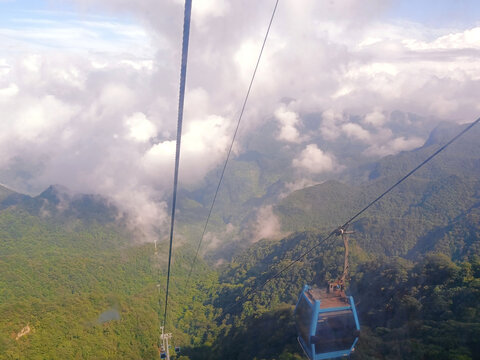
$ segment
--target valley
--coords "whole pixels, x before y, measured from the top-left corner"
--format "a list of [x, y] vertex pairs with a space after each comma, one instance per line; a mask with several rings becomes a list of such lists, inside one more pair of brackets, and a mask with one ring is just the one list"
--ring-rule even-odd
[[[350, 168], [331, 179], [285, 194], [284, 189], [290, 178], [280, 176], [280, 160], [273, 158], [270, 167], [258, 164], [264, 156], [259, 154], [235, 160], [209, 227], [210, 238], [218, 239], [215, 249], [206, 244], [186, 287], [199, 231], [206, 214], [214, 171], [203, 189], [181, 190], [178, 228], [184, 239], [174, 250], [171, 305], [166, 327], [173, 333], [174, 344], [183, 347], [177, 360], [212, 359], [302, 359], [301, 348], [297, 345], [293, 309], [300, 291], [304, 284], [322, 285], [343, 270], [343, 245], [338, 237], [316, 249], [264, 287], [259, 287], [270, 277], [320, 241], [334, 229], [442, 144], [458, 127], [434, 131], [423, 147]], [[33, 197], [0, 187], [0, 359], [158, 359], [159, 321], [163, 310], [167, 244], [162, 237], [156, 255], [153, 242], [141, 242], [112, 202], [98, 195], [73, 194], [61, 186], [52, 186]], [[356, 299], [362, 330], [353, 359], [475, 359], [480, 349], [480, 164], [479, 129], [473, 129], [465, 137], [351, 224], [351, 277], [348, 290]], [[248, 239], [258, 221], [258, 208], [271, 205], [271, 214], [278, 222], [278, 231], [272, 238]], [[224, 232], [229, 223], [234, 229], [233, 233]], [[18, 337], [19, 332], [27, 327], [31, 330]]]

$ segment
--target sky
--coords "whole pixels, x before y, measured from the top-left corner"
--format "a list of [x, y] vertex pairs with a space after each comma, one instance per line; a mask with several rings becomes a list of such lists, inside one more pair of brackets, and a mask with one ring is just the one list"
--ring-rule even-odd
[[[26, 1], [0, 0], [0, 112], [2, 116], [0, 138], [0, 182], [18, 191], [36, 194], [51, 184], [63, 184], [74, 191], [101, 194], [113, 199], [141, 225], [167, 220], [166, 202], [171, 190], [177, 114], [183, 4], [181, 0], [74, 0]], [[343, 136], [366, 147], [364, 154], [372, 159], [421, 146], [426, 139], [416, 134], [398, 136], [391, 115], [395, 110], [422, 115], [432, 128], [441, 120], [461, 123], [474, 121], [480, 112], [478, 97], [480, 90], [480, 6], [478, 1], [308, 0], [281, 0], [235, 147], [235, 155], [242, 154], [243, 141], [265, 121], [274, 119], [278, 132], [270, 135], [281, 144], [298, 144], [301, 150], [292, 154], [291, 168], [302, 169], [302, 183], [308, 184], [308, 174], [328, 173], [342, 165], [342, 159], [327, 150], [304, 131], [303, 119], [306, 114], [319, 114], [321, 121], [316, 133], [327, 141]], [[185, 187], [199, 185], [208, 172], [223, 162], [275, 0], [194, 0], [190, 44], [180, 180]]]

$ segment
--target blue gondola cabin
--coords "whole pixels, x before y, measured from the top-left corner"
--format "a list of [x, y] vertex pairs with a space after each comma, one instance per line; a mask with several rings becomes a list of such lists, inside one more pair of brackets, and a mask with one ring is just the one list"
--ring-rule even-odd
[[298, 340], [305, 353], [310, 360], [331, 359], [350, 355], [354, 349], [357, 342], [360, 329], [359, 322], [353, 298], [345, 295], [342, 287], [330, 284], [329, 288], [325, 289], [311, 288], [309, 285], [305, 285], [297, 303], [295, 310], [295, 316], [298, 332]]

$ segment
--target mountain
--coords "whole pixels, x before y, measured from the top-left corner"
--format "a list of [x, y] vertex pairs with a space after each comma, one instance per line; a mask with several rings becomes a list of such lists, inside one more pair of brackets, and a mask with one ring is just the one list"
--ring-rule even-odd
[[75, 194], [65, 187], [60, 185], [52, 185], [35, 197], [13, 192], [0, 199], [0, 209], [14, 208], [25, 211], [32, 215], [50, 218], [55, 221], [59, 221], [76, 220], [80, 219], [84, 221], [103, 223], [114, 222], [119, 214], [118, 210], [109, 200], [98, 195]]
[[[480, 201], [480, 145], [477, 140], [480, 135], [480, 129], [474, 127], [469, 133], [452, 145], [355, 220], [351, 226], [356, 232], [355, 239], [364, 250], [389, 255], [405, 255], [413, 249], [421, 237], [423, 243], [435, 240], [427, 240], [440, 228], [449, 227], [461, 217], [468, 217]], [[274, 208], [285, 231], [323, 230], [328, 232], [342, 224], [425, 159], [455, 134], [463, 127], [443, 127], [435, 129], [423, 148], [386, 157], [375, 163], [354, 170], [343, 178], [352, 180], [353, 175], [364, 181], [350, 181], [346, 184], [336, 181], [328, 181], [321, 184], [294, 192], [279, 202]]]
[[[56, 185], [50, 187], [37, 196], [32, 197], [8, 191], [0, 203], [0, 310], [0, 359], [158, 359], [159, 322], [163, 313], [168, 245], [159, 242], [157, 254], [152, 243], [138, 243], [132, 231], [116, 218], [117, 210], [105, 199], [94, 195], [74, 194], [63, 187]], [[194, 285], [184, 292], [192, 256], [191, 250], [177, 247], [175, 251], [175, 263], [172, 270], [173, 281], [171, 285], [168, 327], [177, 343], [200, 344], [206, 333], [206, 327], [212, 324], [213, 314], [207, 305], [192, 302], [192, 296], [203, 302], [208, 295], [198, 289], [214, 287], [216, 275], [200, 258], [190, 280]]]
[[[228, 260], [213, 268], [200, 258], [190, 278], [189, 273], [194, 253], [191, 241], [175, 247], [167, 324], [182, 352], [177, 360], [228, 359], [298, 360], [303, 357], [296, 341], [293, 309], [301, 288], [306, 284], [321, 286], [342, 273], [344, 249], [340, 238], [326, 236], [436, 150], [461, 127], [443, 126], [436, 129], [421, 148], [348, 167], [334, 178], [287, 194], [284, 185], [292, 180], [290, 152], [295, 145], [281, 149], [262, 143], [260, 136], [252, 139], [246, 153], [233, 161], [209, 230], [226, 244], [209, 252], [212, 264], [221, 256]], [[0, 187], [0, 358], [34, 359], [47, 358], [158, 359], [159, 321], [164, 306], [167, 243], [159, 243], [156, 254], [152, 244], [136, 242], [132, 233], [109, 200], [98, 196], [74, 193], [56, 184], [36, 196], [28, 196]], [[480, 145], [477, 141], [480, 129], [473, 130], [403, 183], [352, 223], [349, 290], [356, 300], [362, 329], [354, 359], [429, 359], [450, 358], [475, 359], [480, 350], [480, 230]], [[183, 189], [179, 195], [179, 227], [189, 240], [198, 240], [215, 185], [215, 171], [208, 176], [202, 189]], [[258, 209], [269, 204], [282, 232], [289, 234], [276, 239], [261, 239], [257, 242], [246, 241], [257, 221]], [[236, 229], [229, 233], [224, 230], [228, 223]], [[316, 126], [312, 116], [310, 126]]]
[[[428, 134], [425, 119], [399, 112], [390, 115], [399, 121], [395, 122], [399, 136], [421, 136], [427, 139], [421, 148], [387, 156], [373, 162], [364, 152], [368, 145], [364, 144], [357, 151], [352, 151], [358, 144], [345, 137], [327, 141], [314, 131], [322, 122], [319, 114], [304, 115], [302, 120], [305, 127], [313, 130], [308, 142], [317, 143], [323, 149], [342, 154], [343, 171], [334, 173], [311, 175], [309, 182], [318, 184], [292, 192], [291, 188], [302, 175], [291, 163], [305, 146], [305, 142], [295, 143], [283, 143], [274, 138], [261, 136], [266, 133], [279, 134], [279, 124], [274, 120], [267, 121], [246, 142], [241, 155], [230, 160], [211, 217], [202, 249], [207, 257], [214, 263], [219, 259], [229, 260], [236, 253], [258, 240], [263, 225], [262, 210], [271, 206], [281, 227], [271, 236], [276, 239], [291, 232], [320, 229], [326, 231], [338, 226], [425, 159], [466, 126], [442, 123]], [[423, 236], [437, 226], [445, 226], [457, 216], [474, 204], [477, 197], [475, 191], [480, 175], [479, 144], [477, 140], [480, 134], [478, 128], [474, 128], [405, 182], [363, 216], [358, 226], [371, 228], [370, 220], [374, 217], [379, 226], [373, 226], [371, 233], [378, 232], [378, 227], [387, 228], [390, 221], [395, 222], [393, 235], [381, 234], [391, 238], [384, 247], [378, 240], [378, 236], [362, 239], [365, 247], [380, 251], [382, 247], [385, 254], [406, 254], [415, 244], [413, 237]], [[198, 243], [220, 175], [220, 169], [216, 169], [207, 175], [204, 183], [198, 189], [180, 189], [179, 196], [178, 230], [192, 243]], [[406, 237], [407, 245], [400, 245], [392, 240], [396, 236]], [[350, 117], [351, 122], [361, 122], [360, 118]], [[445, 212], [436, 213], [438, 208], [446, 208]], [[456, 199], [461, 199], [461, 203], [455, 204]], [[413, 231], [398, 230], [402, 227]]]
[[[454, 263], [447, 255], [436, 253], [423, 254], [412, 261], [407, 259], [366, 254], [352, 241], [351, 266], [349, 292], [355, 299], [362, 329], [353, 359], [447, 359], [454, 358], [475, 359], [480, 345], [480, 305], [478, 301], [480, 294], [480, 256]], [[309, 232], [295, 234], [279, 241], [261, 241], [235, 257], [222, 271], [221, 284], [214, 305], [225, 312], [220, 315], [218, 337], [210, 347], [188, 349], [190, 359], [302, 359], [301, 350], [296, 341], [296, 330], [293, 311], [300, 290], [306, 284], [321, 286], [328, 280], [339, 276], [342, 270], [343, 252], [338, 238], [324, 243], [321, 234]], [[310, 254], [292, 265], [292, 261], [311, 249]], [[280, 276], [273, 276], [288, 266], [288, 270]]]
[[[477, 300], [480, 295], [480, 198], [480, 147], [478, 141], [480, 129], [473, 130], [352, 223], [350, 270], [351, 277], [349, 290], [356, 300], [362, 329], [355, 359], [399, 359], [476, 358], [480, 347], [480, 305]], [[301, 359], [300, 350], [295, 343], [295, 326], [293, 322], [293, 307], [303, 284], [322, 286], [327, 280], [337, 277], [342, 271], [343, 251], [340, 239], [334, 238], [325, 244], [323, 239], [336, 227], [348, 219], [440, 147], [463, 127], [443, 126], [436, 129], [422, 148], [381, 159], [375, 163], [363, 165], [344, 174], [340, 179], [332, 180], [294, 192], [277, 203], [273, 208], [284, 229], [293, 233], [280, 241], [263, 240], [234, 255], [231, 262], [223, 265], [220, 278], [221, 284], [214, 305], [225, 312], [220, 318], [224, 327], [210, 349], [203, 349], [200, 356], [190, 355], [192, 359], [248, 358], [271, 359]], [[259, 338], [267, 345], [254, 347], [252, 343]], [[289, 268], [279, 276], [278, 272]]]
[[4, 186], [0, 185], [0, 201], [4, 200], [7, 197], [15, 193], [11, 190]]
[[420, 238], [415, 247], [411, 249], [407, 255], [410, 258], [417, 258], [423, 254], [432, 252], [445, 254], [455, 260], [467, 259], [480, 254], [480, 203], [476, 203], [475, 205], [456, 218], [447, 226], [437, 228], [428, 233], [424, 237]]

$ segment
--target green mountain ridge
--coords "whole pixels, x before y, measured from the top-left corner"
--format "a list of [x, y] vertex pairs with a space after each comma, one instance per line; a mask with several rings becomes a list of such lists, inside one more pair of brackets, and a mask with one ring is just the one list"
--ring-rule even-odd
[[31, 196], [18, 193], [12, 192], [0, 200], [0, 209], [7, 209], [12, 207], [23, 210], [35, 216], [50, 217], [52, 220], [65, 221], [69, 219], [103, 223], [115, 222], [119, 213], [117, 208], [107, 199], [98, 195], [86, 194], [75, 194], [65, 187], [61, 185], [52, 185], [37, 196]]
[[[345, 160], [346, 170], [326, 177], [322, 174], [310, 180], [319, 183], [313, 189], [307, 188], [295, 191], [286, 197], [288, 185], [294, 183], [297, 175], [292, 167], [292, 156], [302, 148], [302, 144], [282, 144], [272, 139], [264, 139], [261, 134], [267, 131], [274, 134], [277, 130], [275, 122], [269, 121], [247, 143], [243, 155], [230, 161], [206, 232], [217, 239], [214, 247], [209, 248], [208, 242], [201, 248], [213, 263], [219, 258], [227, 259], [251, 244], [253, 227], [257, 226], [258, 211], [266, 206], [273, 206], [284, 233], [320, 229], [328, 231], [340, 224], [430, 155], [465, 126], [445, 123], [438, 126], [428, 135], [425, 144], [420, 148], [385, 157], [374, 162], [368, 161], [357, 154], [355, 159]], [[436, 191], [435, 186], [441, 186], [441, 179], [450, 175], [459, 177], [450, 179], [463, 189], [456, 189], [460, 198], [478, 197], [470, 188], [475, 187], [480, 174], [479, 144], [477, 140], [480, 135], [480, 131], [474, 127], [472, 130], [394, 191], [389, 205], [393, 208], [387, 211], [381, 206], [375, 206], [372, 211], [394, 219], [403, 218], [417, 218], [422, 221], [434, 221], [434, 225], [444, 225], [474, 202], [462, 204], [455, 214], [450, 214], [440, 221], [431, 216], [426, 220], [424, 215], [416, 213], [422, 201], [434, 201], [435, 195], [430, 193], [429, 199], [416, 199], [413, 194], [422, 194], [426, 191]], [[209, 174], [201, 188], [194, 190], [183, 189], [179, 191], [179, 206], [178, 223], [179, 229], [193, 243], [199, 242], [198, 233], [202, 232], [219, 176], [219, 168]], [[403, 134], [408, 135], [417, 125], [414, 115], [398, 113], [392, 116], [405, 122]], [[350, 145], [340, 138], [342, 151], [347, 151]], [[330, 143], [317, 138], [322, 149]], [[315, 115], [311, 115], [312, 127], [318, 122]], [[444, 192], [436, 197], [447, 196], [448, 180]], [[322, 184], [326, 181], [332, 188], [328, 189]], [[334, 189], [332, 181], [337, 181], [338, 188]], [[393, 209], [397, 201], [400, 209]], [[409, 249], [401, 249], [402, 254]], [[401, 254], [396, 250], [392, 253]]]
[[[91, 195], [73, 195], [63, 187], [51, 186], [39, 195], [34, 197], [13, 193], [0, 202], [0, 321], [0, 359], [158, 359], [159, 321], [163, 308], [164, 300], [167, 244], [158, 243], [158, 254], [154, 253], [153, 243], [136, 243], [134, 235], [121, 221], [114, 221], [116, 210], [103, 198]], [[192, 257], [191, 251], [180, 247], [175, 250], [176, 263], [171, 271], [177, 281], [171, 287], [170, 318], [166, 324], [174, 334], [177, 341], [184, 343], [197, 343], [208, 338], [206, 326], [194, 324], [199, 322], [210, 324], [214, 312], [201, 304], [191, 304], [191, 295], [201, 300], [209, 296], [200, 290], [215, 283], [216, 274], [199, 259], [191, 281], [196, 283], [186, 295], [184, 287]], [[18, 334], [28, 326], [31, 332], [19, 338]], [[174, 320], [182, 330], [178, 330], [173, 325]]]
[[[335, 179], [296, 191], [279, 200], [288, 177], [278, 177], [282, 162], [255, 151], [235, 160], [223, 194], [212, 218], [213, 229], [220, 229], [227, 224], [234, 224], [240, 230], [223, 241], [230, 247], [230, 259], [215, 270], [200, 258], [187, 287], [187, 279], [194, 253], [193, 249], [207, 210], [213, 177], [206, 180], [204, 190], [184, 190], [179, 197], [179, 228], [189, 235], [189, 242], [175, 249], [167, 327], [183, 350], [178, 360], [225, 359], [290, 360], [303, 358], [297, 342], [292, 309], [304, 284], [321, 286], [340, 275], [343, 268], [343, 243], [337, 236], [324, 243], [327, 235], [438, 148], [459, 126], [434, 133], [422, 148], [384, 158], [341, 174]], [[158, 359], [159, 320], [163, 309], [167, 245], [161, 242], [156, 255], [152, 244], [135, 244], [131, 231], [116, 216], [118, 211], [107, 199], [92, 195], [75, 195], [57, 184], [32, 197], [0, 188], [0, 279], [0, 359]], [[480, 165], [480, 145], [477, 141], [480, 130], [476, 129], [443, 153], [351, 224], [350, 291], [357, 303], [362, 330], [354, 359], [475, 359], [480, 351]], [[254, 222], [257, 207], [271, 204], [284, 230], [291, 234], [279, 240], [262, 239], [253, 245], [242, 238], [242, 232]], [[16, 340], [18, 334], [28, 324], [32, 332]], [[278, 168], [278, 173], [267, 175], [267, 167]], [[288, 265], [288, 272], [272, 277]]]
[[433, 230], [433, 234], [428, 234], [419, 240], [415, 247], [411, 249], [407, 256], [411, 258], [417, 257], [421, 254], [432, 252], [443, 253], [455, 260], [459, 260], [467, 258], [480, 254], [480, 203], [476, 203], [474, 206], [458, 217], [447, 226]]
[[[480, 221], [478, 208], [480, 189], [480, 148], [477, 141], [479, 133], [477, 129], [463, 138], [360, 217], [350, 228], [356, 231], [351, 237], [351, 272], [350, 291], [357, 301], [362, 329], [359, 345], [353, 359], [475, 359], [480, 349], [480, 311], [478, 299], [480, 295]], [[281, 241], [263, 240], [238, 253], [222, 270], [220, 291], [216, 306], [229, 310], [223, 321], [227, 324], [212, 348], [213, 355], [204, 355], [197, 359], [301, 359], [300, 350], [294, 339], [293, 305], [304, 283], [321, 286], [342, 271], [343, 250], [339, 238], [323, 245], [323, 238], [437, 149], [462, 127], [437, 130], [421, 149], [388, 157], [350, 173], [359, 175], [347, 184], [336, 181], [330, 181], [292, 193], [274, 207], [284, 229], [294, 233]], [[251, 348], [253, 338], [261, 338], [268, 348]], [[292, 265], [291, 261], [315, 246], [319, 245], [304, 258]], [[271, 276], [288, 266], [289, 271], [275, 279]], [[270, 328], [268, 336], [259, 331], [266, 323]], [[235, 299], [243, 301], [232, 308]], [[274, 330], [280, 327], [285, 330], [279, 333]], [[260, 286], [270, 279], [264, 288]]]
[[[365, 213], [357, 220], [352, 223], [352, 228], [357, 231], [355, 236], [359, 244], [364, 250], [389, 255], [405, 255], [415, 246], [418, 239], [436, 230], [447, 226], [460, 216], [468, 216], [480, 199], [480, 146], [477, 141], [480, 129], [470, 133], [442, 153], [430, 163], [413, 175]], [[368, 180], [358, 185], [349, 185], [334, 181], [329, 181], [316, 186], [296, 191], [285, 198], [274, 208], [285, 231], [300, 231], [317, 229], [328, 232], [342, 224], [437, 149], [461, 127], [438, 130], [442, 135], [432, 135], [424, 147], [410, 152], [406, 152], [384, 158], [375, 164], [369, 166]]]
[[13, 191], [4, 186], [0, 185], [0, 202], [9, 196], [10, 196], [14, 193]]

